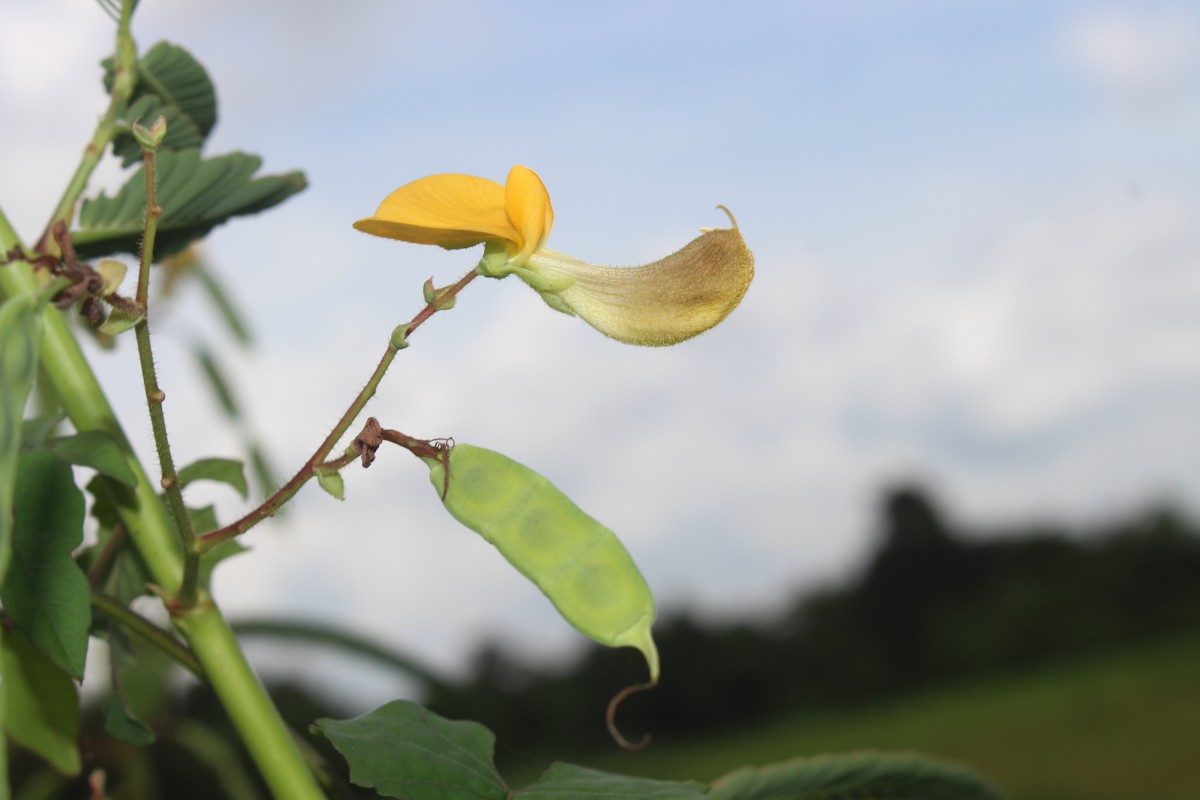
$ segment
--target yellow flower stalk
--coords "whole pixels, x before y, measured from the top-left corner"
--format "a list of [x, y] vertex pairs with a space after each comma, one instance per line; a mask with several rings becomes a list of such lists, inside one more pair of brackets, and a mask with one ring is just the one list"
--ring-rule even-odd
[[400, 187], [384, 199], [373, 216], [358, 220], [353, 227], [366, 233], [419, 244], [434, 244], [449, 249], [486, 245], [478, 271], [493, 278], [515, 273], [557, 310], [576, 315], [601, 332], [623, 342], [653, 346], [670, 345], [699, 334], [721, 321], [740, 303], [754, 274], [753, 258], [729, 212], [732, 228], [708, 229], [682, 249], [658, 261], [638, 267], [596, 266], [543, 246], [555, 219], [549, 195], [537, 173], [519, 164], [511, 169], [504, 186], [487, 178], [451, 173], [427, 176]]

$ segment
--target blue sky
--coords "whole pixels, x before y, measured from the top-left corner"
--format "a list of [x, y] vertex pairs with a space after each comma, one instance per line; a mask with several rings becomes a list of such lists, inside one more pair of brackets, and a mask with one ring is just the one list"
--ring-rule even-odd
[[[448, 282], [471, 267], [471, 256], [373, 239], [350, 229], [396, 186], [430, 172], [461, 171], [502, 179], [513, 162], [533, 166], [547, 183], [557, 214], [549, 245], [593, 262], [631, 264], [657, 259], [723, 219], [715, 204], [733, 208], [758, 264], [746, 302], [714, 331], [671, 349], [623, 347], [544, 307], [523, 285], [486, 281], [418, 334], [368, 410], [394, 428], [494, 447], [543, 471], [626, 540], [666, 608], [693, 607], [715, 615], [779, 608], [797, 589], [853, 570], [873, 541], [873, 503], [883, 485], [910, 476], [927, 482], [958, 518], [987, 524], [1047, 515], [1071, 521], [1097, 520], [1165, 497], [1200, 512], [1200, 226], [1200, 14], [1184, 3], [983, 2], [567, 3], [168, 3], [144, 0], [134, 30], [143, 48], [164, 37], [190, 48], [216, 79], [222, 115], [209, 149], [261, 152], [270, 171], [304, 168], [312, 186], [282, 209], [218, 229], [205, 250], [257, 319], [258, 351], [229, 355], [252, 415], [284, 465], [301, 464], [373, 366], [393, 326], [415, 312], [424, 278]], [[345, 505], [308, 489], [287, 519], [250, 535], [255, 552], [223, 566], [217, 590], [234, 612], [299, 610], [372, 633], [452, 670], [481, 634], [503, 635], [534, 652], [565, 653], [579, 640], [487, 546], [443, 516], [418, 464], [392, 454], [369, 471], [349, 474]], [[0, 103], [6, 123], [0, 155], [0, 207], [31, 238], [53, 203], [103, 103], [96, 64], [110, 45], [110, 23], [92, 2], [9, 0], [0, 37]], [[198, 336], [226, 342], [203, 304], [183, 300], [162, 313], [159, 352], [180, 459], [236, 452], [237, 440], [211, 411], [185, 349]], [[112, 391], [137, 401], [130, 348], [102, 359]], [[147, 425], [131, 413], [125, 424], [145, 442]], [[241, 510], [235, 499], [213, 494], [227, 514]], [[97, 179], [116, 186], [118, 171], [108, 164]]]

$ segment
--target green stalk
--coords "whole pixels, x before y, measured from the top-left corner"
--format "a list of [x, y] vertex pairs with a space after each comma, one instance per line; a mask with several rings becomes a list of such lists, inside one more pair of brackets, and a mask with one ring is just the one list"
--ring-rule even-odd
[[90, 595], [90, 603], [98, 611], [157, 648], [201, 680], [205, 679], [203, 668], [190, 650], [167, 632], [135, 612], [115, 598], [93, 589]]
[[196, 601], [199, 555], [195, 546], [196, 535], [184, 502], [169, 442], [163, 405], [165, 396], [158, 383], [150, 337], [148, 296], [150, 271], [158, 220], [162, 212], [156, 201], [155, 153], [148, 149], [143, 149], [143, 159], [147, 205], [139, 269], [139, 275], [135, 299], [142, 309], [143, 317], [135, 326], [135, 334], [148, 411], [161, 471], [161, 484], [181, 543], [183, 573], [179, 592], [172, 602], [176, 607], [189, 608]]
[[75, 172], [69, 182], [46, 227], [39, 245], [49, 248], [55, 247], [51, 233], [55, 222], [61, 220], [69, 225], [74, 215], [75, 205], [113, 136], [117, 122], [124, 114], [137, 82], [138, 75], [136, 46], [131, 34], [130, 25], [135, 2], [122, 2], [117, 31], [114, 64], [114, 79], [109, 105], [94, 131]]
[[[0, 691], [0, 800], [10, 800], [10, 782], [8, 772], [8, 763], [7, 754], [8, 746], [4, 733], [7, 708], [3, 691]], [[0, 648], [3, 644], [3, 629], [0, 625]], [[4, 680], [2, 665], [0, 665], [0, 681]]]
[[[183, 569], [173, 526], [155, 489], [130, 444], [106, 396], [72, 332], [63, 313], [50, 306], [45, 310], [41, 362], [77, 431], [101, 430], [107, 432], [118, 444], [138, 482], [132, 490], [110, 481], [122, 520], [159, 588], [168, 596], [177, 594], [182, 581]], [[250, 666], [215, 604], [201, 591], [197, 605], [175, 620], [205, 671], [275, 797], [291, 800], [323, 800], [323, 795], [262, 684]], [[0, 267], [0, 289], [8, 296], [37, 290], [38, 284], [29, 263], [17, 261]], [[8, 223], [0, 215], [0, 250], [6, 252], [20, 243]]]

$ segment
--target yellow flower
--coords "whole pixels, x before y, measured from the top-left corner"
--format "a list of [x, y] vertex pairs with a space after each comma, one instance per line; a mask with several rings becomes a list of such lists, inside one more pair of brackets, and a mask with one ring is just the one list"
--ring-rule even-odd
[[719, 323], [739, 304], [753, 276], [753, 258], [730, 215], [731, 229], [708, 229], [682, 249], [652, 264], [627, 268], [592, 265], [544, 246], [554, 219], [549, 195], [538, 175], [526, 166], [513, 166], [504, 185], [485, 178], [453, 173], [424, 177], [399, 188], [385, 198], [373, 216], [359, 220], [353, 227], [367, 233], [419, 244], [435, 244], [451, 250], [485, 243], [484, 256], [477, 269], [486, 276], [499, 277], [514, 273], [541, 294], [550, 307], [578, 316], [606, 335], [624, 342], [647, 345], [668, 345], [687, 339]]

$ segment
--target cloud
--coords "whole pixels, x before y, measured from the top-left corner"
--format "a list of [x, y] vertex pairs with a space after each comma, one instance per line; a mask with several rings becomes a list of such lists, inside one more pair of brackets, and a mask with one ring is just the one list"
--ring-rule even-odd
[[[186, 348], [199, 335], [217, 344], [254, 424], [285, 471], [301, 465], [375, 365], [392, 327], [416, 312], [425, 276], [445, 285], [471, 267], [471, 256], [361, 237], [348, 224], [427, 166], [501, 176], [511, 163], [536, 153], [559, 213], [551, 244], [591, 260], [636, 263], [680, 247], [700, 225], [723, 223], [713, 203], [731, 203], [757, 257], [758, 273], [744, 303], [721, 327], [672, 349], [630, 349], [547, 307], [522, 284], [482, 280], [415, 335], [366, 411], [413, 436], [446, 436], [499, 450], [544, 473], [627, 542], [665, 606], [727, 612], [779, 607], [797, 586], [854, 569], [872, 535], [871, 502], [882, 483], [913, 475], [935, 483], [966, 516], [989, 520], [1034, 511], [1092, 516], [1163, 493], [1199, 497], [1200, 325], [1199, 197], [1187, 171], [1195, 130], [1095, 125], [1075, 87], [1054, 86], [1053, 104], [1029, 91], [1055, 77], [982, 65], [969, 36], [988, 31], [991, 52], [1028, 46], [1029, 35], [1056, 35], [1071, 66], [1113, 92], [1183, 91], [1195, 62], [1195, 16], [1129, 11], [1079, 14], [1051, 32], [962, 13], [980, 25], [923, 26], [931, 60], [962, 76], [932, 93], [904, 77], [865, 86], [858, 77], [894, 63], [898, 7], [863, 4], [887, 18], [861, 20], [872, 47], [796, 48], [782, 22], [769, 41], [697, 14], [688, 18], [725, 48], [705, 69], [737, 61], [736, 104], [714, 106], [712, 84], [687, 79], [698, 56], [667, 39], [635, 74], [579, 66], [610, 61], [611, 36], [570, 38], [578, 59], [558, 70], [532, 49], [499, 59], [484, 37], [554, 41], [583, 26], [571, 14], [474, 18], [465, 42], [439, 21], [459, 7], [429, 7], [402, 28], [364, 22], [382, 3], [337, 16], [296, 13], [282, 29], [256, 11], [202, 12], [162, 2], [139, 10], [139, 42], [177, 35], [217, 76], [223, 104], [215, 149], [263, 150], [269, 171], [304, 167], [311, 189], [268, 214], [217, 228], [205, 246], [218, 272], [253, 318], [259, 348], [249, 355], [228, 347], [204, 302], [184, 296], [153, 318], [169, 423], [180, 464], [206, 454], [237, 455], [237, 439], [215, 411]], [[481, 635], [502, 636], [537, 653], [559, 654], [581, 640], [484, 541], [445, 515], [420, 463], [396, 449], [371, 468], [348, 471], [345, 504], [306, 487], [288, 513], [248, 535], [253, 551], [219, 568], [216, 594], [229, 613], [306, 613], [377, 636], [455, 671]], [[111, 43], [107, 18], [22, 4], [0, 32], [4, 74], [30, 78], [0, 83], [0, 98], [13, 125], [0, 156], [4, 208], [28, 237], [44, 221], [103, 105], [97, 62]], [[152, 454], [130, 342], [97, 362], [138, 448]], [[655, 113], [615, 138], [605, 113], [631, 98], [652, 104]], [[521, 97], [519, 124], [500, 114], [535, 66], [547, 97]], [[219, 503], [223, 520], [247, 508], [225, 491], [196, 488], [190, 500]], [[269, 102], [288, 76], [314, 86], [301, 105]], [[63, 25], [52, 65], [33, 44], [51, 35], [47, 14]], [[976, 121], [980, 68], [987, 78], [989, 112]], [[612, 13], [603, 31], [619, 34], [624, 13]], [[911, 110], [913, 93], [936, 99]], [[656, 97], [671, 96], [669, 120]]]
[[1194, 12], [1181, 9], [1139, 8], [1128, 7], [1092, 10], [1070, 18], [1063, 29], [1061, 41], [1062, 52], [1068, 63], [1105, 89], [1120, 94], [1141, 97], [1156, 97], [1176, 91], [1186, 81], [1195, 79], [1195, 68], [1200, 61], [1200, 19]]

